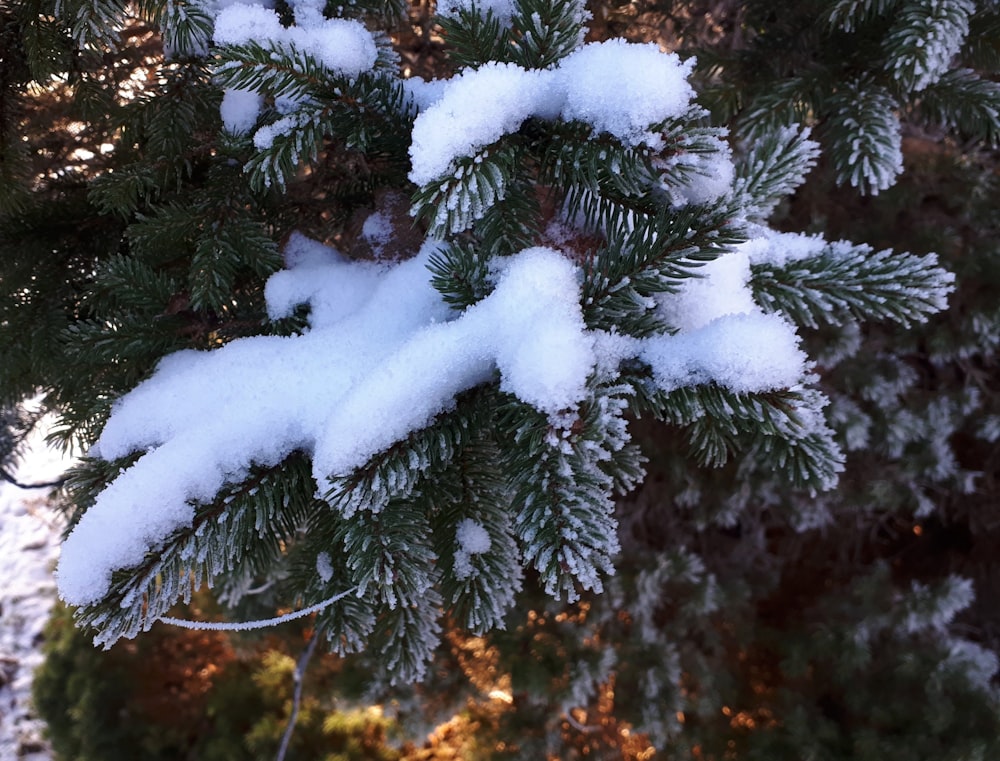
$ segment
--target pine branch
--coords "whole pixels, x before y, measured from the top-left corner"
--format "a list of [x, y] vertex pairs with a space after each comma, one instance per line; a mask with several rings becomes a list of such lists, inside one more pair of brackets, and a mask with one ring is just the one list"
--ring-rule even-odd
[[27, 490], [47, 488], [59, 488], [65, 484], [65, 479], [61, 478], [50, 481], [42, 482], [25, 483], [19, 480], [0, 465], [0, 479], [20, 489]]
[[322, 498], [340, 515], [349, 520], [361, 512], [378, 513], [393, 500], [404, 500], [410, 497], [421, 482], [429, 475], [443, 471], [468, 444], [482, 422], [484, 394], [473, 391], [458, 401], [456, 409], [439, 417], [433, 425], [413, 432], [404, 439], [372, 457], [363, 467], [345, 475], [331, 474], [327, 480], [329, 486]]
[[[558, 599], [565, 593], [569, 601], [579, 600], [579, 588], [599, 592], [603, 589], [602, 575], [612, 573], [612, 559], [618, 550], [612, 495], [616, 480], [605, 470], [612, 460], [612, 453], [624, 450], [629, 439], [622, 414], [626, 404], [622, 396], [628, 387], [593, 388], [593, 395], [564, 420], [554, 421], [513, 399], [499, 412], [498, 427], [507, 462], [504, 468], [513, 475], [514, 503], [520, 506], [513, 527], [522, 547], [524, 562], [537, 570], [546, 593]], [[640, 478], [641, 463], [631, 463], [625, 471]]]
[[183, 318], [173, 315], [164, 315], [161, 320], [150, 321], [147, 315], [140, 315], [128, 310], [123, 309], [94, 319], [79, 319], [68, 326], [63, 335], [68, 358], [79, 363], [78, 368], [89, 367], [97, 368], [129, 363], [142, 368], [147, 368], [165, 354], [180, 348], [184, 345], [183, 331], [185, 327]]
[[766, 310], [784, 312], [797, 324], [812, 328], [839, 324], [848, 318], [859, 320], [890, 320], [907, 327], [945, 308], [947, 294], [952, 291], [953, 276], [941, 268], [935, 255], [897, 254], [890, 250], [876, 252], [869, 246], [838, 242], [825, 245], [816, 255], [792, 260], [783, 265], [757, 264], [752, 265], [752, 284], [755, 298]]
[[266, 93], [275, 98], [287, 99], [294, 102], [324, 97], [329, 88], [329, 80], [335, 74], [313, 56], [292, 44], [279, 41], [269, 41], [266, 45], [253, 41], [240, 45], [226, 45], [221, 48], [215, 72], [220, 87]]
[[741, 157], [736, 166], [736, 176], [738, 189], [746, 194], [754, 208], [751, 218], [760, 221], [766, 220], [779, 201], [790, 194], [803, 183], [808, 172], [815, 166], [819, 153], [819, 144], [809, 139], [810, 130], [792, 126], [784, 128], [753, 141], [745, 154]]
[[992, 13], [982, 8], [970, 18], [970, 29], [963, 48], [959, 55], [959, 60], [965, 65], [977, 71], [997, 71], [1000, 67], [1000, 15], [995, 8]]
[[453, 162], [454, 172], [422, 187], [414, 196], [412, 214], [428, 225], [428, 236], [443, 237], [449, 233], [463, 232], [486, 215], [491, 206], [505, 199], [508, 185], [518, 170], [517, 136], [504, 136], [500, 141], [469, 156], [460, 157]]
[[103, 263], [95, 278], [94, 290], [105, 299], [122, 309], [137, 310], [148, 313], [161, 312], [167, 305], [171, 297], [181, 289], [177, 279], [167, 273], [157, 270], [145, 262], [135, 257], [116, 254]]
[[78, 46], [97, 50], [116, 49], [119, 41], [119, 34], [127, 19], [128, 7], [124, 0], [65, 0], [56, 8], [60, 17], [68, 21], [72, 37]]
[[400, 81], [376, 73], [366, 72], [353, 77], [336, 76], [326, 80], [327, 89], [320, 98], [299, 102], [294, 111], [259, 128], [255, 136], [257, 151], [245, 165], [252, 190], [259, 193], [274, 185], [281, 188], [303, 162], [314, 163], [326, 137], [341, 139], [346, 147], [381, 157], [393, 179], [404, 176], [408, 165], [406, 131], [398, 128], [399, 120], [412, 125], [412, 107]]
[[[522, 573], [520, 554], [513, 531], [510, 507], [510, 491], [498, 466], [500, 458], [498, 449], [485, 435], [464, 449], [448, 476], [431, 480], [424, 487], [432, 492], [428, 497], [438, 509], [432, 520], [435, 549], [441, 574], [439, 587], [450, 612], [462, 626], [478, 635], [504, 626], [504, 618], [514, 604], [516, 593], [520, 590]], [[471, 530], [482, 531], [488, 545], [487, 550], [470, 552], [461, 541], [459, 530]]]
[[105, 214], [115, 214], [127, 220], [139, 208], [140, 204], [153, 202], [165, 184], [162, 174], [158, 176], [156, 170], [144, 161], [133, 165], [120, 167], [114, 172], [105, 174], [92, 181], [89, 187], [89, 198], [96, 208]]
[[431, 282], [434, 288], [441, 293], [444, 301], [457, 311], [461, 311], [486, 297], [493, 290], [489, 278], [489, 262], [491, 258], [482, 252], [482, 247], [466, 241], [456, 241], [447, 244], [435, 251], [429, 258], [428, 267], [432, 275]]
[[979, 140], [993, 147], [1000, 141], [1000, 84], [991, 80], [983, 79], [970, 69], [955, 69], [945, 73], [936, 81], [922, 91], [914, 109], [915, 114], [927, 123], [942, 125]]
[[214, 23], [211, 17], [199, 3], [186, 0], [145, 0], [139, 4], [145, 16], [160, 29], [163, 36], [165, 56], [168, 60], [202, 58], [208, 55]]
[[726, 139], [729, 133], [727, 129], [698, 125], [705, 120], [706, 112], [700, 107], [690, 109], [682, 118], [668, 122], [658, 129], [667, 147], [657, 157], [652, 165], [659, 173], [659, 186], [667, 191], [673, 203], [679, 205], [689, 202], [694, 188], [695, 196], [704, 195], [697, 193], [698, 186], [707, 181], [715, 186], [719, 186], [719, 179], [712, 179], [720, 164], [725, 165], [728, 161], [730, 150]]
[[898, 4], [899, 0], [833, 0], [823, 14], [828, 25], [833, 28], [839, 28], [846, 32], [852, 32], [879, 16], [885, 15]]
[[504, 198], [491, 205], [475, 223], [473, 229], [476, 245], [477, 256], [486, 258], [512, 255], [536, 244], [541, 233], [542, 213], [539, 192], [534, 183], [534, 178], [522, 172], [513, 175], [506, 186]]
[[217, 210], [218, 215], [225, 214], [226, 218], [214, 220], [204, 226], [196, 240], [188, 274], [190, 301], [190, 308], [196, 310], [209, 310], [219, 313], [226, 311], [232, 304], [234, 287], [241, 270], [248, 269], [263, 279], [280, 267], [281, 259], [276, 246], [259, 222], [240, 209]]
[[659, 206], [652, 198], [660, 183], [660, 174], [652, 165], [652, 151], [644, 146], [630, 147], [608, 136], [592, 136], [590, 125], [578, 122], [545, 124], [545, 137], [540, 140], [543, 146], [540, 162], [540, 182], [559, 189], [564, 195], [564, 214], [570, 219], [582, 213], [587, 227], [605, 226], [614, 229], [620, 228], [623, 219], [630, 216], [626, 203], [640, 213], [653, 211]]
[[525, 68], [547, 68], [566, 56], [578, 47], [583, 40], [585, 15], [585, 5], [579, 0], [516, 0], [511, 32], [514, 62]]
[[150, 551], [142, 565], [114, 575], [109, 593], [99, 603], [77, 609], [77, 618], [81, 625], [94, 627], [98, 632], [94, 642], [109, 647], [122, 637], [132, 638], [140, 631], [146, 631], [179, 600], [189, 602], [193, 591], [206, 581], [210, 584], [217, 578], [241, 568], [254, 574], [266, 574], [316, 506], [312, 498], [312, 481], [307, 460], [302, 455], [294, 455], [278, 466], [258, 470], [243, 483], [231, 486], [212, 503], [196, 508], [193, 524], [174, 533], [162, 546]]
[[855, 82], [846, 86], [831, 103], [834, 109], [826, 124], [825, 133], [830, 145], [830, 154], [839, 183], [848, 182], [865, 193], [876, 194], [892, 185], [902, 170], [901, 131], [899, 119], [894, 115], [898, 105], [888, 92], [876, 84]]
[[663, 208], [654, 215], [636, 218], [630, 232], [611, 238], [593, 260], [584, 263], [583, 304], [585, 321], [592, 329], [619, 330], [642, 337], [664, 328], [651, 313], [655, 306], [650, 296], [675, 289], [680, 281], [694, 275], [694, 270], [705, 262], [713, 260], [732, 246], [745, 240], [743, 227], [736, 221], [740, 218], [741, 203], [731, 197], [713, 205], [688, 205], [676, 210]]
[[[54, 75], [67, 70], [72, 53], [70, 42], [65, 33], [65, 27], [55, 18], [55, 3], [50, 0], [24, 0], [16, 5], [20, 30], [20, 46], [30, 70], [32, 79], [38, 82], [44, 82]], [[5, 67], [11, 63], [5, 60]], [[6, 50], [14, 49], [5, 45]]]
[[896, 14], [893, 23], [884, 42], [884, 47], [887, 58], [885, 67], [907, 93], [918, 92], [937, 81], [945, 73], [964, 42], [969, 30], [969, 19], [976, 8], [972, 0], [908, 0]]
[[305, 672], [319, 640], [318, 632], [314, 629], [310, 635], [307, 644], [297, 662], [293, 675], [294, 685], [292, 706], [285, 731], [284, 731], [275, 761], [284, 761], [297, 722], [301, 701]]
[[478, 7], [460, 7], [454, 10], [439, 8], [438, 23], [446, 40], [451, 48], [449, 58], [459, 68], [474, 68], [486, 61], [511, 62], [515, 61], [515, 52], [511, 47], [510, 31], [504, 21], [488, 8], [483, 12]]
[[434, 588], [429, 588], [412, 602], [384, 612], [377, 625], [373, 637], [376, 643], [381, 641], [380, 656], [376, 662], [377, 676], [391, 685], [404, 684], [421, 681], [425, 678], [428, 666], [440, 641], [441, 627], [439, 620], [442, 600]]
[[803, 76], [792, 76], [771, 81], [768, 87], [755, 95], [738, 119], [736, 130], [741, 138], [752, 144], [793, 125], [808, 125], [816, 113], [820, 112], [821, 98], [817, 81]]
[[757, 463], [784, 476], [793, 487], [817, 491], [829, 490], [834, 486], [843, 467], [844, 458], [823, 418], [822, 409], [827, 400], [817, 390], [798, 389], [761, 393], [738, 393], [714, 384], [680, 388], [667, 393], [658, 390], [641, 375], [629, 376], [637, 393], [635, 405], [638, 413], [650, 412], [662, 421], [687, 428], [687, 436], [691, 452], [700, 464], [715, 467], [723, 466], [736, 450], [746, 453], [744, 463]]

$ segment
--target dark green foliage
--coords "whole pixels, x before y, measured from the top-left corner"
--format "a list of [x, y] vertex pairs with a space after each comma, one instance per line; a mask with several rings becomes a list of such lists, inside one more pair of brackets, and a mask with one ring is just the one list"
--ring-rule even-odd
[[738, 4], [743, 24], [732, 47], [718, 44], [697, 53], [704, 84], [700, 98], [721, 120], [735, 120], [740, 133], [752, 138], [795, 124], [815, 125], [839, 182], [873, 195], [888, 188], [902, 170], [899, 113], [911, 113], [930, 127], [993, 142], [1000, 122], [998, 91], [991, 79], [998, 71], [996, 58], [987, 53], [997, 45], [996, 9], [970, 0], [809, 0], [772, 14], [773, 4], [753, 1]]

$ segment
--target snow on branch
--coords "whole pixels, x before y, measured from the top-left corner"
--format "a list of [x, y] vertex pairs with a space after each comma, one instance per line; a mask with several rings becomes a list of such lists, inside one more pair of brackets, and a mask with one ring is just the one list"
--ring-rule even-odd
[[436, 101], [431, 102], [415, 121], [411, 149], [412, 168], [409, 179], [422, 186], [445, 174], [459, 157], [470, 155], [519, 128], [527, 118], [578, 120], [589, 124], [596, 133], [607, 132], [629, 145], [645, 144], [657, 148], [663, 139], [650, 127], [685, 112], [695, 93], [687, 81], [692, 62], [682, 63], [675, 54], [663, 54], [654, 44], [632, 44], [618, 39], [588, 44], [563, 59], [555, 69], [528, 70], [514, 64], [489, 63], [475, 70], [468, 70], [446, 82]]
[[[551, 248], [532, 248], [493, 265], [494, 292], [458, 315], [449, 308], [431, 285], [427, 262], [440, 246], [429, 242], [415, 258], [390, 266], [345, 261], [339, 254], [298, 236], [286, 253], [291, 267], [271, 277], [267, 291], [271, 317], [279, 318], [304, 301], [312, 305], [311, 330], [296, 336], [243, 338], [212, 352], [183, 351], [163, 359], [153, 376], [119, 400], [92, 454], [111, 460], [142, 449], [147, 451], [102, 492], [65, 542], [58, 572], [60, 593], [69, 604], [95, 603], [107, 593], [113, 571], [136, 566], [174, 531], [192, 524], [196, 503], [210, 501], [226, 484], [244, 480], [252, 465], [271, 466], [298, 450], [312, 454], [313, 475], [322, 490], [336, 476], [346, 474], [451, 407], [456, 394], [499, 377], [499, 387], [550, 417], [577, 407], [586, 396], [588, 380], [597, 365], [610, 366], [631, 356], [649, 361], [670, 387], [714, 381], [741, 390], [763, 390], [798, 383], [805, 369], [792, 327], [777, 317], [760, 315], [748, 291], [749, 269], [744, 255], [690, 283], [677, 294], [664, 295], [662, 307], [678, 327], [710, 332], [699, 338], [663, 334], [644, 339], [599, 340], [584, 324], [580, 304], [580, 275], [574, 262]], [[679, 316], [699, 303], [697, 322], [684, 323]], [[729, 356], [711, 347], [738, 345], [742, 350]]]

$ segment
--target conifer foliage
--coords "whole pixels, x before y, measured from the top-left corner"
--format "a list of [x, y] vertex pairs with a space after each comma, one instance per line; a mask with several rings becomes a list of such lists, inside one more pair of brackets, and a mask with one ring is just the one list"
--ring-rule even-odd
[[951, 131], [995, 146], [1000, 126], [1000, 85], [982, 73], [996, 71], [995, 27], [997, 20], [995, 3], [966, 0], [808, 0], [777, 11], [772, 3], [751, 1], [739, 4], [748, 43], [727, 51], [723, 46], [699, 52], [699, 63], [706, 82], [705, 101], [719, 119], [736, 119], [738, 132], [751, 140], [778, 125], [803, 122], [816, 125], [838, 181], [874, 195], [891, 186], [903, 169], [902, 122]]
[[[439, 4], [447, 64], [433, 77], [406, 76], [391, 36], [404, 10], [393, 3], [298, 0], [274, 6], [201, 2], [143, 3], [136, 12], [163, 32], [164, 54], [135, 98], [107, 91], [117, 164], [72, 194], [49, 184], [51, 203], [72, 203], [97, 229], [78, 247], [28, 214], [6, 212], [4, 254], [28, 239], [55, 273], [40, 295], [31, 257], [4, 260], [2, 334], [4, 402], [41, 388], [62, 419], [62, 436], [91, 447], [67, 487], [78, 509], [58, 568], [60, 593], [105, 646], [145, 630], [205, 582], [241, 610], [314, 605], [349, 591], [319, 613], [315, 625], [338, 653], [374, 653], [373, 668], [385, 683], [424, 679], [447, 619], [476, 634], [503, 627], [521, 590], [569, 602], [604, 591], [620, 554], [615, 500], [643, 482], [647, 462], [629, 432], [636, 418], [652, 418], [686, 436], [680, 467], [729, 464], [777, 473], [785, 486], [812, 496], [833, 488], [845, 462], [799, 332], [886, 320], [907, 327], [944, 308], [953, 280], [931, 253], [919, 256], [767, 228], [770, 211], [802, 182], [820, 155], [796, 94], [788, 119], [748, 119], [736, 147], [696, 101], [690, 60], [620, 39], [584, 43], [588, 13], [579, 0]], [[856, 34], [864, 24], [886, 22], [884, 66], [832, 87], [823, 100], [832, 135], [854, 134], [849, 149], [835, 139], [829, 154], [844, 178], [875, 191], [889, 185], [899, 164], [896, 104], [916, 92], [939, 119], [965, 108], [994, 137], [993, 85], [946, 64], [967, 35], [973, 4], [960, 2], [838, 4], [822, 28]], [[10, 22], [29, 53], [33, 14], [41, 14], [63, 45], [83, 51], [119, 50], [133, 11], [119, 3], [91, 0], [23, 10]], [[683, 558], [634, 573], [650, 591], [676, 577], [708, 585], [696, 561], [685, 572]], [[29, 333], [51, 356], [17, 361], [17, 329], [47, 317]], [[912, 36], [921, 23], [942, 32], [923, 47]], [[761, 96], [751, 104], [750, 115], [771, 112]], [[574, 684], [597, 682], [606, 663]], [[73, 107], [86, 108], [82, 76]], [[934, 89], [943, 82], [965, 83], [946, 94]]]

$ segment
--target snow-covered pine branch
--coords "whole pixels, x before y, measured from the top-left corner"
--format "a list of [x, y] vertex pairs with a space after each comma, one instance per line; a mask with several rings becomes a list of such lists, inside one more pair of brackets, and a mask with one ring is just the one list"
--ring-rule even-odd
[[[214, 17], [215, 86], [226, 90], [220, 106], [227, 170], [243, 165], [222, 221], [206, 225], [185, 220], [186, 206], [166, 206], [131, 229], [136, 247], [156, 253], [195, 241], [193, 283], [207, 274], [213, 287], [189, 288], [172, 319], [191, 306], [224, 314], [239, 271], [268, 276], [264, 299], [270, 323], [231, 341], [205, 327], [207, 350], [167, 353], [151, 375], [117, 400], [77, 482], [92, 498], [64, 546], [58, 571], [60, 592], [106, 645], [147, 628], [201, 582], [226, 584], [234, 597], [255, 578], [280, 578], [291, 603], [310, 609], [346, 587], [357, 591], [317, 613], [316, 625], [339, 653], [376, 648], [389, 682], [421, 679], [438, 643], [446, 612], [477, 633], [501, 626], [526, 577], [557, 600], [602, 591], [620, 553], [614, 500], [643, 481], [645, 460], [628, 433], [629, 413], [651, 414], [688, 432], [690, 462], [719, 465], [740, 449], [812, 493], [832, 487], [843, 463], [791, 316], [805, 324], [854, 318], [915, 320], [942, 307], [949, 280], [930, 260], [880, 253], [865, 265], [867, 250], [809, 239], [810, 255], [775, 261], [778, 236], [760, 225], [770, 208], [800, 183], [816, 158], [816, 146], [798, 126], [756, 130], [734, 154], [724, 129], [709, 127], [688, 80], [693, 64], [652, 45], [615, 40], [583, 44], [585, 8], [575, 1], [443, 6], [448, 29], [478, 13], [481, 23], [453, 36], [461, 68], [442, 81], [400, 77], [388, 40], [354, 20], [326, 19], [318, 2], [298, 0], [291, 26], [263, 5], [228, 4]], [[334, 149], [371, 160], [373, 188], [383, 184], [411, 198], [417, 224], [370, 207], [357, 228], [395, 243], [392, 257], [355, 257], [296, 231], [283, 244], [284, 268], [274, 272], [263, 230], [246, 219], [251, 210], [286, 191]], [[845, 100], [838, 117], [867, 132], [860, 181], [885, 188], [895, 170], [890, 96], [873, 89], [880, 112], [856, 114], [863, 97]], [[106, 274], [146, 278], [153, 295], [181, 287], [181, 282], [112, 262]], [[120, 209], [135, 203], [137, 175], [118, 186], [108, 179], [101, 198]], [[781, 297], [782, 272], [807, 269], [808, 285]], [[240, 235], [249, 240], [253, 262], [236, 271]], [[772, 251], [767, 270], [754, 255]]]

